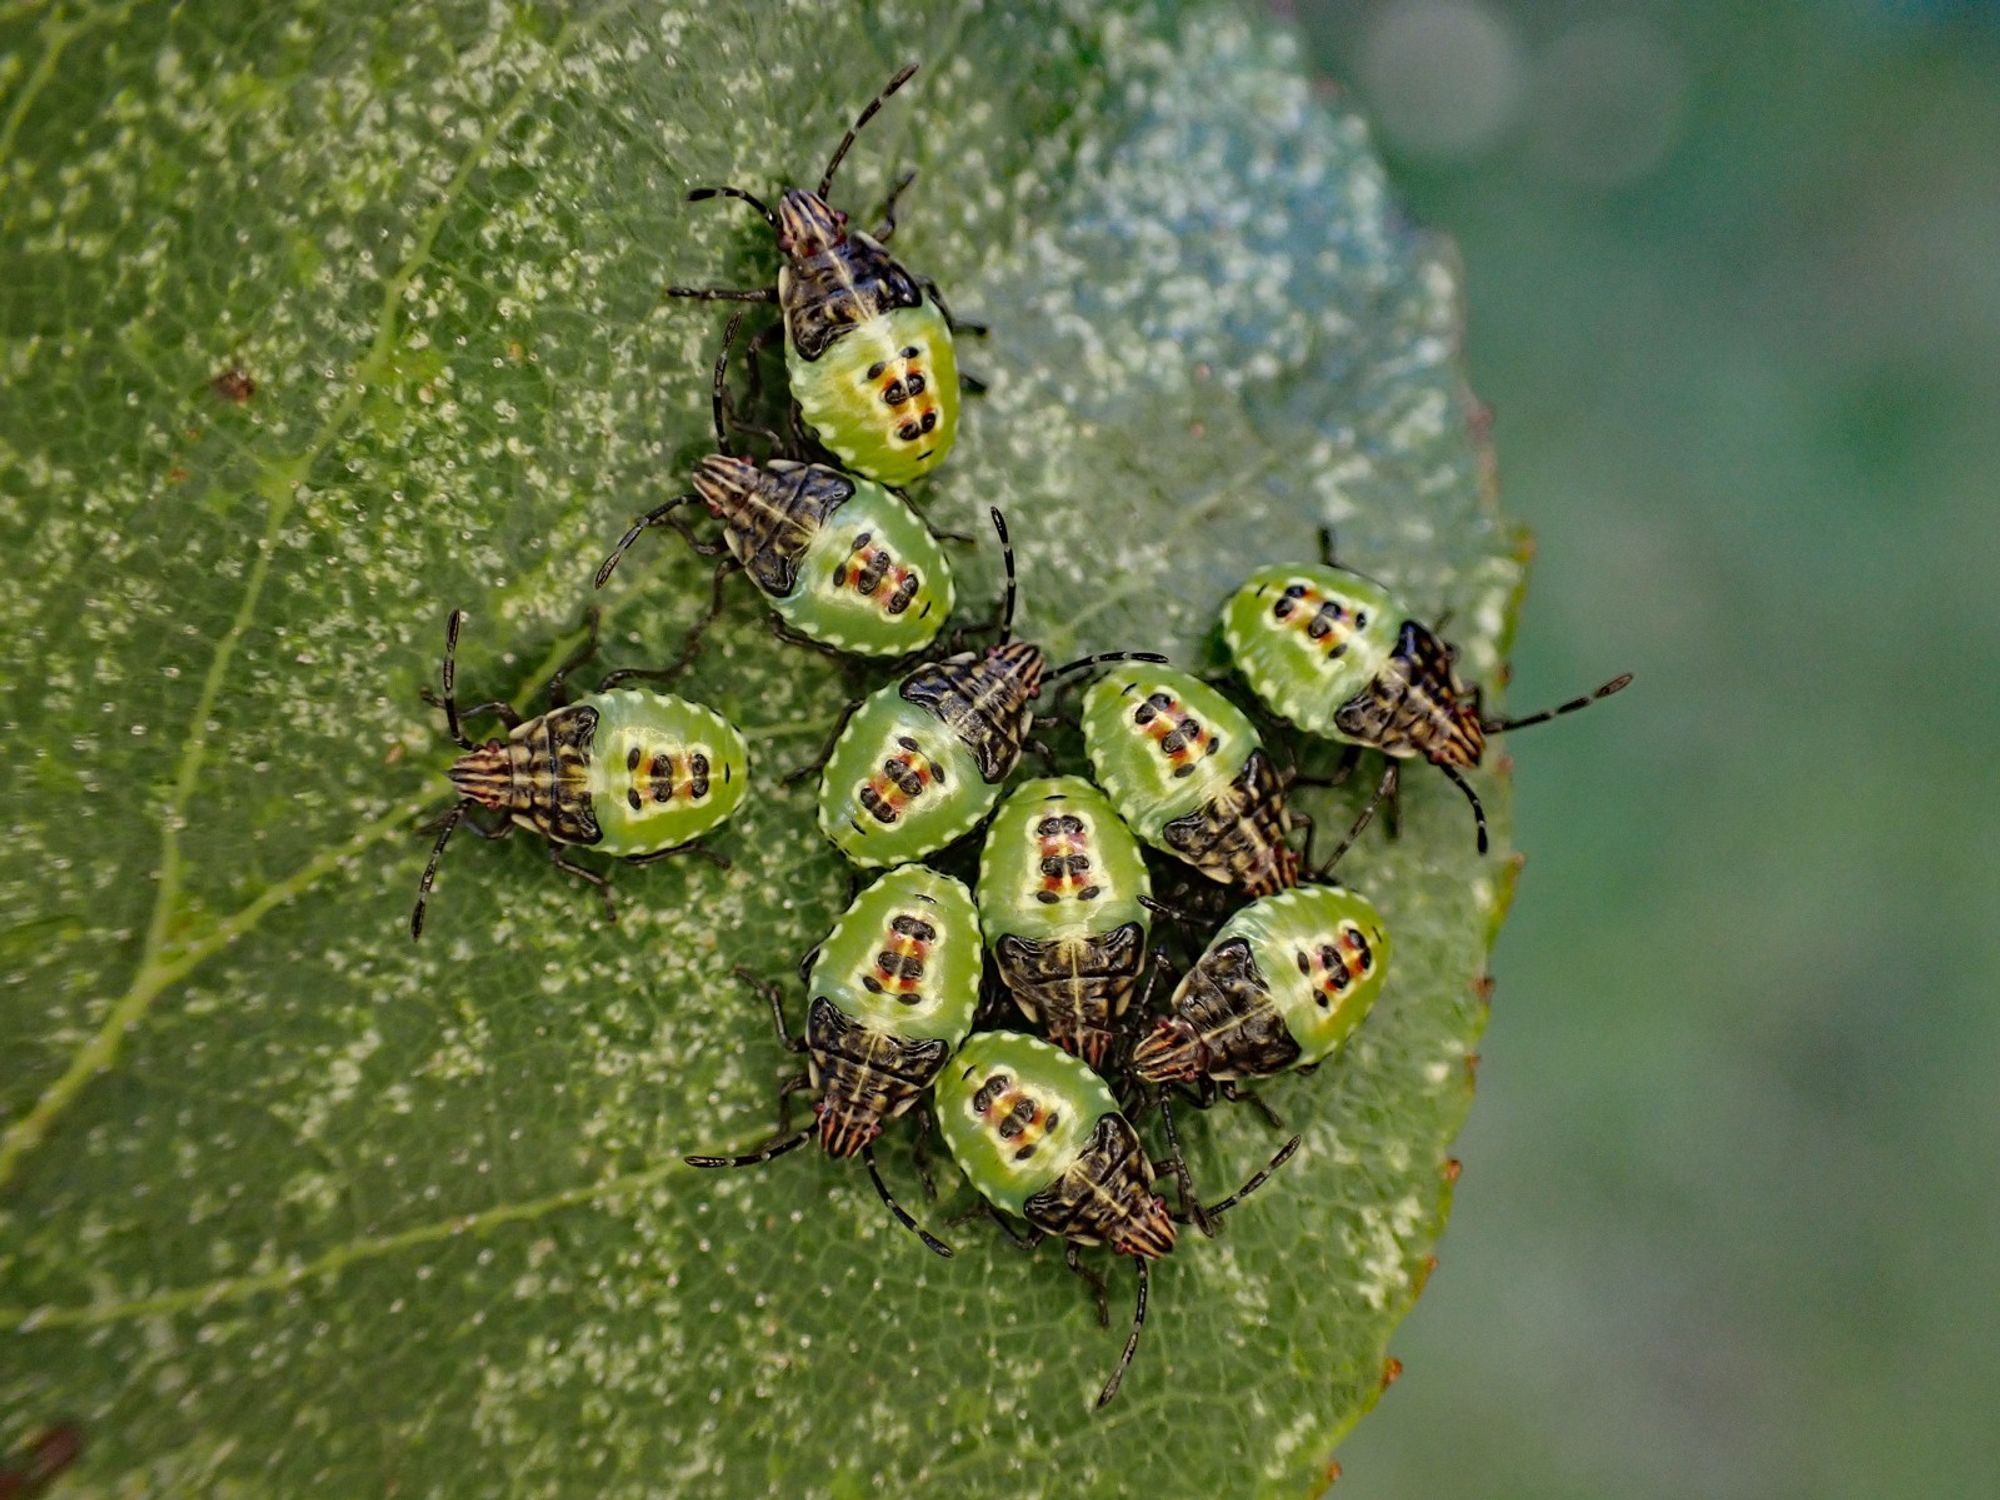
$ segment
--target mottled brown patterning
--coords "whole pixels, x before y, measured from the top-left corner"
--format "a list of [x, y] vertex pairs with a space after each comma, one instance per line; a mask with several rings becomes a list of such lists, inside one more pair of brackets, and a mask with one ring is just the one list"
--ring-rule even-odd
[[1134, 1128], [1121, 1114], [1100, 1116], [1087, 1144], [1067, 1172], [1025, 1201], [1025, 1217], [1037, 1228], [1079, 1244], [1108, 1244], [1115, 1252], [1154, 1260], [1172, 1252], [1177, 1230], [1164, 1200], [1152, 1192], [1153, 1167]]
[[506, 739], [493, 739], [465, 753], [448, 769], [449, 778], [462, 797], [502, 812], [558, 843], [588, 846], [602, 839], [587, 781], [593, 742], [599, 719], [598, 709], [582, 704], [557, 709], [523, 724]]
[[764, 469], [742, 458], [715, 453], [700, 460], [693, 475], [693, 488], [711, 512], [722, 521], [724, 540], [730, 552], [762, 590], [778, 598], [791, 594], [796, 586], [798, 561], [835, 511], [854, 496], [855, 486], [851, 479], [825, 466], [774, 461]]
[[956, 733], [977, 758], [982, 779], [990, 785], [1004, 781], [1018, 763], [1033, 719], [1032, 704], [1041, 691], [1047, 660], [1036, 645], [1022, 641], [1009, 641], [980, 654], [965, 653], [919, 667], [900, 686], [901, 698], [930, 712]]
[[1296, 885], [1301, 857], [1286, 841], [1291, 822], [1284, 795], [1284, 784], [1263, 750], [1255, 750], [1229, 787], [1201, 808], [1164, 824], [1162, 840], [1169, 849], [1218, 882], [1240, 884], [1253, 898]]
[[1264, 1077], [1286, 1070], [1301, 1053], [1257, 966], [1249, 941], [1239, 937], [1217, 945], [1188, 973], [1176, 998], [1174, 1015], [1161, 1018], [1133, 1052], [1132, 1066], [1143, 1077], [1155, 1082], [1190, 1082], [1201, 1077], [1230, 1080]]
[[[846, 216], [828, 206], [817, 194], [790, 188], [781, 198], [778, 210], [780, 247], [787, 257], [786, 274], [781, 280], [782, 309], [790, 339], [803, 361], [816, 361], [839, 335], [879, 315], [923, 305], [924, 293], [915, 278], [875, 239], [846, 227]], [[907, 404], [911, 374], [917, 376], [917, 394], [925, 389], [921, 370], [914, 367], [897, 375]]]
[[1450, 651], [1429, 628], [1411, 619], [1402, 623], [1396, 647], [1378, 674], [1336, 711], [1335, 725], [1343, 735], [1393, 756], [1420, 755], [1437, 765], [1467, 770], [1480, 764], [1485, 741], [1479, 690], [1465, 690], [1456, 679]]
[[1051, 1041], [1095, 1067], [1100, 1066], [1117, 1034], [1116, 1023], [1127, 1007], [1145, 962], [1145, 934], [1141, 924], [1131, 921], [1099, 936], [1034, 940], [1010, 934], [1000, 937], [994, 949], [1002, 980], [1028, 1018], [1042, 1026]]
[[910, 1041], [861, 1024], [823, 996], [812, 1001], [805, 1037], [812, 1084], [820, 1095], [816, 1107], [819, 1145], [833, 1158], [853, 1157], [880, 1134], [885, 1122], [910, 1109], [946, 1062], [952, 1048], [943, 1040]]

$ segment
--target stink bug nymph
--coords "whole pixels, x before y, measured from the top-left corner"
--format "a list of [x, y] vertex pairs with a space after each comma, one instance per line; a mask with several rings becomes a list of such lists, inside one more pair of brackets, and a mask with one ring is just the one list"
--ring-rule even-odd
[[1038, 645], [1011, 638], [1017, 593], [1014, 555], [1000, 511], [989, 512], [1002, 543], [1006, 578], [1001, 641], [981, 653], [963, 652], [926, 664], [847, 708], [828, 743], [818, 801], [821, 831], [853, 862], [864, 867], [888, 866], [924, 857], [972, 830], [996, 804], [1004, 783], [1018, 764], [1033, 723], [1033, 704], [1047, 682], [1109, 661], [1164, 661], [1155, 653], [1112, 652], [1087, 656], [1050, 671]]
[[[670, 673], [627, 668], [605, 676], [596, 691], [571, 700], [566, 678], [596, 650], [597, 619], [591, 614], [587, 641], [551, 678], [547, 711], [525, 719], [507, 703], [492, 700], [461, 711], [455, 695], [455, 652], [464, 611], [450, 615], [442, 667], [442, 700], [450, 736], [464, 752], [446, 773], [461, 798], [440, 820], [411, 919], [412, 938], [420, 937], [435, 875], [448, 841], [461, 823], [488, 839], [502, 838], [519, 825], [545, 837], [555, 866], [599, 889], [608, 919], [616, 920], [608, 878], [565, 857], [564, 847], [586, 848], [639, 864], [694, 851], [725, 867], [729, 861], [697, 842], [738, 808], [748, 787], [748, 753], [738, 731], [713, 710], [674, 695], [618, 685]], [[482, 715], [499, 718], [508, 735], [477, 743], [464, 734], [462, 719]], [[502, 816], [482, 822], [481, 808]]]
[[1382, 752], [1389, 759], [1384, 776], [1354, 828], [1357, 833], [1379, 802], [1396, 794], [1401, 760], [1422, 756], [1466, 796], [1475, 817], [1478, 850], [1484, 854], [1489, 846], [1483, 806], [1463, 773], [1480, 765], [1487, 736], [1535, 725], [1583, 708], [1622, 689], [1633, 679], [1627, 673], [1557, 707], [1517, 719], [1485, 717], [1480, 688], [1466, 689], [1455, 673], [1456, 651], [1415, 618], [1379, 583], [1334, 564], [1330, 534], [1321, 532], [1321, 565], [1278, 565], [1257, 570], [1230, 598], [1222, 611], [1222, 630], [1235, 666], [1261, 700], [1307, 733]]
[[[1095, 1403], [1100, 1409], [1115, 1396], [1138, 1345], [1147, 1314], [1148, 1263], [1173, 1251], [1179, 1218], [1152, 1188], [1158, 1175], [1135, 1128], [1118, 1106], [1107, 1084], [1081, 1060], [1038, 1039], [1017, 1033], [997, 1031], [974, 1034], [938, 1076], [934, 1087], [940, 1129], [961, 1171], [996, 1211], [1027, 1220], [1031, 1232], [1021, 1238], [1003, 1218], [999, 1222], [1021, 1243], [1032, 1246], [1049, 1234], [1063, 1238], [1067, 1263], [1102, 1295], [1102, 1283], [1077, 1259], [1076, 1246], [1104, 1244], [1135, 1262], [1138, 1289], [1135, 1315], [1123, 1352]], [[1295, 1136], [1262, 1171], [1227, 1199], [1204, 1210], [1215, 1218], [1261, 1184], [1299, 1145]]]
[[[899, 657], [923, 650], [936, 638], [954, 608], [954, 585], [943, 549], [928, 527], [905, 502], [878, 484], [828, 467], [774, 459], [762, 465], [731, 453], [725, 409], [725, 373], [741, 312], [731, 319], [713, 376], [712, 403], [717, 452], [700, 459], [692, 479], [694, 493], [676, 497], [636, 520], [595, 574], [600, 589], [640, 534], [651, 527], [673, 527], [703, 556], [719, 555], [708, 609], [684, 643], [680, 662], [691, 661], [701, 633], [720, 611], [722, 586], [727, 574], [741, 567], [775, 610], [774, 627], [782, 637], [858, 655]], [[697, 538], [678, 511], [698, 501], [722, 522], [722, 544]]]
[[[962, 883], [918, 865], [907, 865], [891, 871], [861, 892], [803, 966], [810, 1001], [804, 1038], [791, 1035], [779, 990], [741, 969], [736, 972], [768, 999], [781, 1046], [807, 1057], [807, 1071], [782, 1084], [780, 1136], [767, 1147], [741, 1156], [687, 1156], [689, 1164], [703, 1169], [761, 1165], [814, 1139], [834, 1159], [862, 1157], [876, 1190], [897, 1220], [939, 1255], [951, 1256], [951, 1248], [921, 1228], [893, 1198], [877, 1167], [872, 1145], [885, 1124], [915, 1106], [970, 1030], [977, 1005], [982, 958], [978, 914]], [[816, 1093], [815, 1123], [795, 1132], [788, 1125], [791, 1095], [809, 1089]]]
[[1129, 665], [1106, 674], [1086, 693], [1081, 717], [1086, 749], [1097, 780], [1138, 837], [1224, 885], [1240, 885], [1254, 897], [1296, 885], [1303, 857], [1286, 842], [1294, 818], [1286, 803], [1287, 778], [1276, 769], [1249, 719], [1214, 688], [1187, 673], [1163, 666]]
[[1150, 879], [1138, 842], [1101, 791], [1078, 776], [1028, 780], [1009, 794], [984, 836], [978, 887], [982, 929], [1004, 982], [1019, 1007], [1056, 1045], [1101, 1068], [1144, 966], [1151, 927]]
[[1370, 1012], [1386, 981], [1391, 950], [1387, 929], [1376, 907], [1352, 890], [1316, 885], [1265, 896], [1232, 915], [1176, 988], [1168, 1013], [1135, 1048], [1130, 1067], [1141, 1080], [1156, 1084], [1222, 1085], [1232, 1093], [1234, 1083], [1313, 1068], [1332, 1054]]
[[951, 317], [934, 282], [909, 272], [885, 247], [895, 228], [894, 201], [912, 177], [904, 177], [890, 198], [886, 224], [875, 237], [848, 227], [847, 216], [826, 201], [836, 172], [860, 130], [917, 69], [914, 63], [898, 72], [845, 133], [815, 191], [792, 187], [782, 194], [777, 212], [744, 189], [729, 186], [697, 189], [689, 201], [731, 197], [755, 207], [776, 234], [783, 261], [775, 289], [668, 288], [669, 296], [774, 303], [782, 308], [786, 363], [793, 400], [821, 443], [849, 469], [887, 485], [902, 486], [927, 474], [945, 459], [956, 439], [961, 393]]

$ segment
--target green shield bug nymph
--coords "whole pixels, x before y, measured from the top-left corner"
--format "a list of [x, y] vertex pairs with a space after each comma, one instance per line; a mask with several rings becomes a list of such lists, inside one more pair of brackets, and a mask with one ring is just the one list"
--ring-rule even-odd
[[[712, 406], [718, 452], [700, 459], [692, 478], [694, 492], [669, 501], [636, 520], [595, 574], [601, 589], [638, 536], [650, 527], [674, 527], [701, 556], [719, 555], [709, 609], [689, 635], [679, 660], [691, 661], [702, 631], [720, 611], [722, 584], [729, 572], [741, 568], [769, 601], [780, 636], [864, 656], [904, 656], [931, 645], [955, 605], [951, 571], [940, 543], [909, 505], [880, 485], [825, 466], [774, 459], [762, 465], [731, 453], [725, 415], [724, 374], [741, 313], [732, 318], [713, 377]], [[698, 539], [677, 512], [698, 501], [722, 522], [722, 545]]]
[[1333, 563], [1330, 535], [1323, 532], [1321, 565], [1277, 565], [1258, 570], [1230, 597], [1222, 612], [1222, 630], [1235, 666], [1253, 691], [1273, 710], [1308, 733], [1379, 751], [1389, 758], [1382, 781], [1354, 827], [1357, 833], [1379, 802], [1396, 794], [1400, 760], [1421, 756], [1437, 767], [1467, 798], [1474, 814], [1479, 852], [1486, 853], [1488, 842], [1483, 806], [1463, 773], [1480, 765], [1486, 736], [1535, 725], [1588, 706], [1630, 684], [1630, 673], [1550, 710], [1514, 719], [1484, 717], [1480, 689], [1463, 687], [1454, 668], [1456, 651], [1408, 613], [1382, 585]]
[[1189, 864], [1217, 883], [1241, 886], [1255, 897], [1296, 885], [1302, 857], [1286, 843], [1292, 819], [1285, 800], [1286, 780], [1273, 765], [1249, 719], [1217, 690], [1189, 674], [1162, 666], [1122, 666], [1095, 682], [1083, 700], [1082, 727], [1095, 778], [1138, 837]]
[[1164, 662], [1156, 653], [1101, 652], [1050, 670], [1037, 644], [1011, 639], [1016, 597], [1015, 559], [1000, 511], [990, 515], [1002, 542], [1006, 577], [1001, 640], [982, 653], [964, 652], [922, 666], [853, 705], [836, 725], [824, 762], [818, 802], [819, 828], [852, 862], [864, 867], [886, 866], [922, 858], [972, 830], [993, 807], [1019, 760], [1033, 721], [1033, 704], [1048, 681], [1112, 661]]
[[[451, 739], [464, 751], [447, 773], [460, 799], [441, 819], [412, 914], [411, 937], [420, 937], [434, 877], [449, 839], [461, 822], [489, 840], [504, 837], [519, 825], [544, 836], [554, 865], [599, 889], [609, 920], [615, 916], [607, 877], [565, 858], [564, 847], [586, 848], [637, 864], [695, 851], [726, 867], [728, 861], [697, 842], [736, 811], [748, 787], [748, 756], [739, 732], [711, 709], [667, 693], [618, 686], [628, 680], [670, 674], [629, 668], [608, 674], [596, 691], [571, 700], [566, 677], [596, 650], [596, 616], [591, 616], [588, 640], [550, 679], [548, 711], [525, 719], [506, 702], [485, 702], [460, 713], [455, 694], [455, 651], [464, 611], [450, 615], [442, 671], [442, 700]], [[464, 733], [461, 719], [479, 714], [499, 718], [507, 736], [476, 743]], [[481, 807], [502, 816], [484, 823], [473, 812]]]
[[1223, 1085], [1316, 1067], [1344, 1041], [1372, 1008], [1386, 980], [1391, 950], [1387, 929], [1374, 905], [1346, 888], [1319, 886], [1290, 890], [1259, 899], [1231, 916], [1175, 990], [1169, 1012], [1135, 1048], [1131, 1065], [1137, 1077], [1152, 1084], [1214, 1082]]
[[[1076, 1246], [1104, 1244], [1135, 1261], [1138, 1288], [1135, 1315], [1125, 1347], [1096, 1404], [1101, 1408], [1115, 1396], [1134, 1354], [1146, 1317], [1150, 1262], [1173, 1251], [1179, 1219], [1153, 1189], [1156, 1173], [1138, 1134], [1101, 1077], [1079, 1059], [1032, 1036], [995, 1030], [970, 1037], [934, 1084], [939, 1127], [961, 1171], [995, 1210], [1028, 1221], [1030, 1246], [1051, 1234], [1066, 1240], [1066, 1261], [1102, 1295], [1102, 1283], [1077, 1261]], [[1242, 1189], [1205, 1212], [1216, 1217], [1264, 1181], [1298, 1146], [1296, 1137]]]
[[[874, 1159], [873, 1143], [887, 1121], [906, 1113], [921, 1097], [973, 1026], [982, 964], [979, 919], [971, 896], [960, 882], [919, 865], [894, 868], [859, 894], [802, 968], [810, 998], [805, 1037], [791, 1035], [778, 989], [741, 969], [736, 972], [769, 1000], [781, 1046], [807, 1056], [808, 1071], [782, 1086], [780, 1138], [760, 1150], [737, 1157], [689, 1156], [685, 1160], [700, 1169], [757, 1166], [815, 1139], [836, 1160], [861, 1155], [879, 1196], [899, 1221], [939, 1255], [951, 1256], [951, 1248], [922, 1229], [892, 1197]], [[815, 1123], [795, 1133], [789, 1127], [790, 1095], [808, 1088], [816, 1092]]]
[[1021, 1010], [1060, 1047], [1101, 1068], [1145, 963], [1152, 914], [1143, 903], [1152, 890], [1138, 842], [1101, 791], [1078, 776], [1029, 780], [1010, 793], [985, 834], [977, 889], [982, 929], [1003, 980]]
[[894, 230], [894, 199], [912, 179], [905, 176], [890, 198], [887, 224], [875, 237], [848, 228], [847, 216], [826, 202], [836, 171], [859, 131], [917, 69], [913, 63], [898, 72], [861, 114], [840, 142], [816, 190], [786, 189], [775, 212], [753, 194], [736, 187], [701, 188], [689, 194], [690, 202], [724, 196], [751, 204], [774, 230], [783, 260], [776, 287], [747, 290], [672, 287], [669, 296], [775, 303], [782, 309], [787, 370], [793, 398], [821, 443], [849, 469], [887, 485], [902, 486], [924, 476], [944, 460], [955, 440], [961, 404], [952, 318], [934, 282], [911, 273], [885, 247]]

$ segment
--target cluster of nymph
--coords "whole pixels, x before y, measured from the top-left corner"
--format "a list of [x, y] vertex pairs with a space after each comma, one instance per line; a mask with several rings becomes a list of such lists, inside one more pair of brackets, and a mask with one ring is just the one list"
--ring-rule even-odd
[[[1051, 667], [1038, 645], [1014, 637], [1015, 563], [1003, 516], [993, 511], [1007, 578], [993, 645], [933, 651], [955, 607], [946, 551], [902, 491], [944, 462], [957, 435], [962, 391], [952, 317], [936, 288], [889, 253], [898, 183], [875, 236], [856, 231], [827, 201], [834, 174], [859, 130], [916, 69], [907, 67], [861, 112], [814, 190], [788, 189], [775, 209], [734, 186], [696, 191], [747, 202], [774, 230], [782, 264], [774, 288], [670, 288], [682, 298], [777, 305], [790, 400], [791, 438], [737, 419], [725, 383], [743, 309], [733, 315], [711, 382], [717, 451], [695, 465], [691, 491], [637, 519], [597, 572], [601, 588], [640, 534], [665, 526], [717, 563], [709, 607], [670, 666], [614, 673], [580, 696], [567, 689], [596, 637], [554, 675], [547, 712], [525, 719], [499, 701], [460, 709], [453, 680], [459, 613], [449, 623], [440, 702], [462, 754], [448, 773], [460, 799], [439, 821], [411, 927], [419, 934], [440, 855], [456, 826], [496, 839], [522, 826], [544, 837], [557, 866], [610, 896], [605, 875], [568, 857], [577, 848], [640, 863], [695, 850], [743, 801], [750, 779], [743, 737], [718, 713], [654, 687], [687, 667], [736, 570], [767, 598], [778, 635], [840, 656], [890, 663], [894, 679], [847, 707], [816, 762], [818, 828], [858, 871], [877, 872], [799, 967], [808, 1003], [803, 1035], [793, 1033], [778, 986], [737, 970], [769, 1003], [780, 1041], [807, 1064], [780, 1094], [811, 1093], [813, 1121], [744, 1156], [689, 1156], [702, 1168], [755, 1166], [814, 1141], [832, 1158], [860, 1157], [889, 1211], [938, 1255], [953, 1253], [893, 1199], [872, 1149], [886, 1123], [910, 1112], [937, 1130], [993, 1219], [1024, 1244], [1055, 1235], [1106, 1313], [1103, 1281], [1078, 1260], [1078, 1246], [1103, 1245], [1135, 1262], [1139, 1297], [1128, 1340], [1098, 1404], [1115, 1396], [1145, 1323], [1148, 1262], [1172, 1251], [1180, 1224], [1205, 1232], [1294, 1152], [1298, 1136], [1227, 1199], [1202, 1204], [1178, 1145], [1171, 1103], [1243, 1097], [1246, 1084], [1320, 1066], [1362, 1022], [1385, 984], [1393, 945], [1377, 907], [1328, 873], [1395, 787], [1403, 761], [1425, 759], [1466, 793], [1485, 852], [1485, 817], [1464, 773], [1480, 764], [1486, 737], [1584, 707], [1630, 679], [1526, 719], [1489, 718], [1455, 674], [1454, 651], [1375, 582], [1334, 564], [1324, 533], [1319, 563], [1259, 567], [1220, 607], [1232, 671], [1256, 701], [1249, 710], [1154, 652], [1108, 652]], [[1346, 746], [1340, 778], [1365, 750], [1382, 754], [1387, 770], [1339, 848], [1315, 866], [1309, 821], [1286, 805], [1299, 773], [1276, 763], [1252, 718]], [[1079, 728], [1091, 775], [1062, 774], [1038, 728]], [[1077, 708], [1036, 715], [1044, 690], [1097, 673]], [[1157, 1167], [1135, 1124], [1155, 1110], [1170, 1150]], [[732, 439], [746, 431], [799, 458], [750, 459]], [[478, 744], [462, 728], [473, 715], [493, 715], [507, 732]], [[719, 538], [700, 535], [684, 510], [698, 503], [721, 525]], [[1025, 751], [1042, 756], [1048, 775], [1015, 782]], [[977, 841], [976, 891], [928, 861], [967, 871]], [[1163, 1010], [1151, 999], [1166, 969], [1175, 972]]]

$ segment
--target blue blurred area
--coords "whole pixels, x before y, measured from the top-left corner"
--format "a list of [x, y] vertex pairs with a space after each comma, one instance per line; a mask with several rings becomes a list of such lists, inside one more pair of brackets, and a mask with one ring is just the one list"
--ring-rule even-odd
[[1577, 0], [1300, 0], [1299, 19], [1318, 64], [1371, 118], [1412, 213], [1457, 237], [1467, 270], [1471, 377], [1493, 408], [1505, 506], [1540, 544], [1509, 704], [1531, 709], [1630, 668], [1639, 684], [1615, 703], [1513, 742], [1526, 876], [1495, 965], [1499, 988], [1442, 1266], [1394, 1346], [1408, 1373], [1343, 1449], [1342, 1497], [1988, 1496], [2000, 1488], [2000, 1105], [2000, 332], [2000, 13], [1994, 5], [1907, 0], [1662, 4]]

